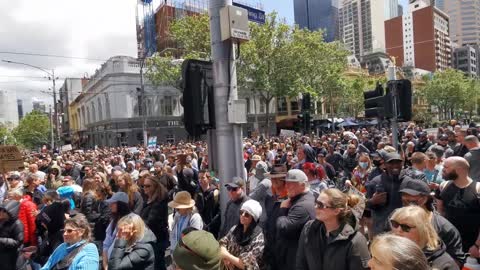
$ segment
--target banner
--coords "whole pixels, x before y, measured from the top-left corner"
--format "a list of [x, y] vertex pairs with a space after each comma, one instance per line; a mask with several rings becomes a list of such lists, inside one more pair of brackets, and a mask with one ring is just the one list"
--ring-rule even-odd
[[64, 152], [73, 150], [73, 148], [71, 144], [66, 144], [68, 145], [64, 145], [61, 147], [61, 151]]
[[157, 144], [157, 136], [152, 136], [148, 138], [148, 148], [155, 148]]
[[24, 161], [22, 155], [16, 146], [0, 146], [0, 170], [3, 174], [4, 173], [11, 171], [16, 171], [24, 168]]

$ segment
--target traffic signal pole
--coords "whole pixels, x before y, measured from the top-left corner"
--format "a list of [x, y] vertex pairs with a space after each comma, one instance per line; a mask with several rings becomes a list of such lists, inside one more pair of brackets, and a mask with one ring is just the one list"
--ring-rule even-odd
[[[395, 85], [391, 91], [392, 91], [392, 95], [393, 101], [392, 99], [393, 109], [393, 117], [391, 118], [392, 140], [393, 147], [398, 151], [398, 124], [397, 119], [398, 113], [397, 102], [398, 94], [398, 90]], [[389, 67], [388, 68], [388, 74], [387, 72], [388, 81], [395, 80], [396, 80], [396, 70], [395, 63], [391, 63]]]
[[[212, 158], [215, 160], [217, 177], [220, 181], [220, 202], [221, 212], [225, 214], [226, 206], [228, 200], [227, 191], [224, 185], [232, 181], [235, 176], [244, 178], [244, 165], [242, 149], [242, 132], [240, 124], [231, 124], [228, 120], [228, 102], [237, 99], [237, 83], [235, 63], [235, 51], [231, 40], [222, 41], [221, 37], [220, 12], [221, 8], [228, 5], [232, 5], [232, 0], [210, 0], [209, 5], [209, 9], [211, 36], [211, 51], [213, 66], [215, 109], [215, 113], [216, 127], [212, 135], [216, 138], [211, 139], [215, 144]], [[224, 217], [222, 214], [222, 224]]]

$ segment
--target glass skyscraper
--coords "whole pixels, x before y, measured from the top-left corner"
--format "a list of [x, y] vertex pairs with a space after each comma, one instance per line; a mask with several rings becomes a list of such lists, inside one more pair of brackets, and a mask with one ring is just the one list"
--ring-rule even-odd
[[314, 30], [323, 29], [325, 32], [325, 41], [330, 42], [338, 39], [337, 28], [338, 4], [336, 3], [340, 0], [294, 0], [294, 13], [295, 23], [299, 25], [300, 28], [307, 28], [310, 30]]

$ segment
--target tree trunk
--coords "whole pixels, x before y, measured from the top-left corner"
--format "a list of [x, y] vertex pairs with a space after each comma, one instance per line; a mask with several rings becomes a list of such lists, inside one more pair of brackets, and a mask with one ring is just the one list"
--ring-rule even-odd
[[265, 99], [266, 104], [265, 105], [266, 110], [265, 117], [266, 115], [266, 120], [265, 124], [266, 122], [265, 132], [266, 138], [269, 138], [269, 112], [270, 104], [269, 104], [271, 100], [271, 99], [269, 100]]

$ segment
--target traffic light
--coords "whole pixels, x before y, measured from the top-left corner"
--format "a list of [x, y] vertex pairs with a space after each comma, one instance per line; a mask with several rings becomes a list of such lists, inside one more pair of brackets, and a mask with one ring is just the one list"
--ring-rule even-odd
[[387, 83], [387, 94], [386, 96], [389, 102], [386, 102], [388, 109], [386, 107], [386, 114], [392, 118], [394, 114], [393, 105], [393, 97], [396, 93], [396, 103], [397, 117], [397, 121], [402, 122], [406, 122], [412, 120], [412, 93], [411, 82], [405, 79], [403, 80], [392, 80]]
[[180, 100], [180, 102], [184, 109], [183, 122], [186, 130], [192, 137], [197, 138], [206, 133], [206, 130], [215, 126], [214, 111], [213, 82], [212, 62], [190, 59], [184, 61], [182, 65], [182, 81], [183, 95]]
[[297, 120], [298, 118], [297, 125], [299, 131], [303, 131], [304, 129], [304, 124], [305, 122], [304, 115], [305, 114], [301, 113], [297, 115]]
[[365, 99], [364, 103], [365, 107], [365, 117], [368, 118], [383, 118], [384, 116], [384, 105], [385, 99], [383, 95], [384, 94], [384, 90], [381, 84], [377, 84], [377, 86], [375, 90], [369, 91], [364, 92], [364, 99]]
[[308, 93], [304, 94], [303, 93], [302, 102], [302, 111], [309, 111], [311, 108], [311, 95]]

